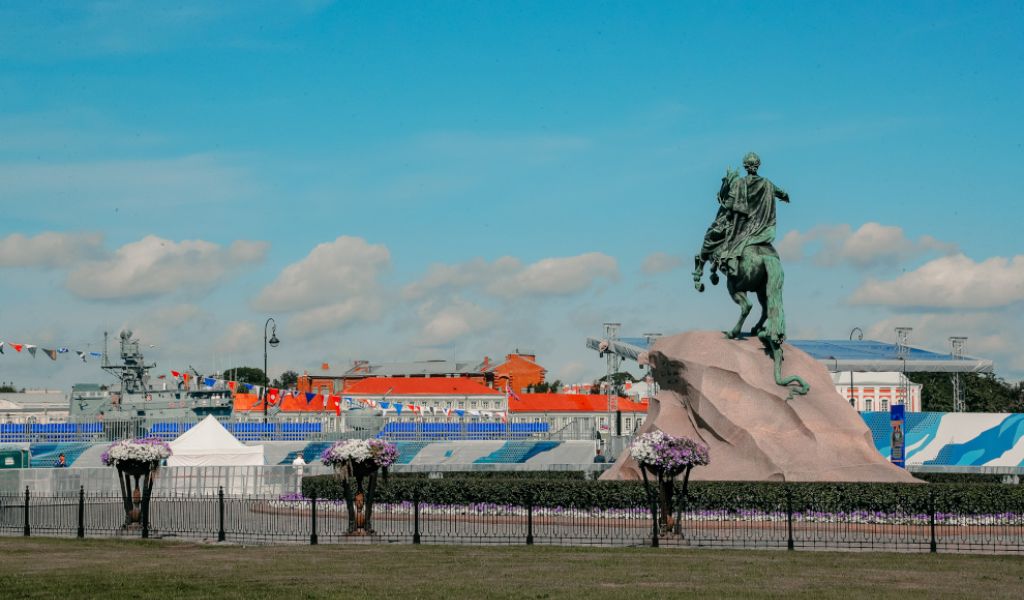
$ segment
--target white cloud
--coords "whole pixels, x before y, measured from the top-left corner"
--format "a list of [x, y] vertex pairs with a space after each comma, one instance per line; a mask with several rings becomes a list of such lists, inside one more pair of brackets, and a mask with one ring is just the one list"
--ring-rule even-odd
[[418, 343], [424, 346], [435, 346], [444, 345], [462, 337], [483, 331], [492, 326], [497, 320], [497, 315], [491, 311], [472, 303], [456, 297], [448, 304], [441, 306], [433, 302], [428, 302], [421, 305], [418, 311], [421, 322], [421, 328]]
[[567, 295], [582, 292], [601, 279], [614, 281], [618, 279], [618, 267], [615, 259], [605, 254], [593, 252], [572, 257], [543, 259], [528, 266], [513, 275], [500, 278], [487, 287], [487, 291], [498, 296], [509, 297], [536, 296], [552, 296]]
[[869, 278], [853, 294], [849, 301], [854, 304], [953, 309], [984, 308], [997, 308], [1024, 301], [1024, 255], [1018, 255], [1011, 258], [993, 257], [980, 262], [976, 262], [962, 254], [932, 260], [919, 268], [890, 281]]
[[358, 237], [342, 236], [331, 242], [317, 245], [305, 258], [286, 267], [274, 281], [263, 289], [253, 302], [254, 307], [261, 311], [295, 312], [290, 325], [304, 334], [339, 328], [358, 320], [373, 320], [381, 314], [381, 297], [378, 281], [379, 274], [390, 265], [390, 252], [385, 245], [374, 245]]
[[187, 240], [176, 242], [151, 235], [138, 241], [124, 245], [108, 258], [84, 262], [69, 273], [66, 285], [73, 294], [86, 299], [124, 299], [153, 297], [181, 290], [205, 290], [214, 286], [236, 269], [262, 260], [268, 245], [264, 242], [236, 241], [226, 249], [214, 243], [201, 240]]
[[446, 293], [466, 289], [478, 289], [491, 296], [506, 298], [570, 295], [584, 291], [601, 279], [613, 281], [618, 279], [618, 266], [615, 259], [602, 253], [593, 252], [570, 257], [546, 258], [526, 266], [518, 259], [511, 257], [502, 257], [490, 263], [480, 258], [456, 265], [433, 265], [422, 279], [406, 286], [402, 295], [409, 300], [421, 299], [433, 293]]
[[909, 239], [901, 227], [884, 225], [869, 221], [854, 231], [849, 225], [826, 225], [815, 227], [805, 233], [789, 231], [776, 246], [783, 260], [793, 262], [803, 259], [806, 251], [810, 250], [816, 264], [823, 266], [848, 265], [861, 269], [884, 265], [895, 266], [913, 257], [928, 253], [950, 253], [956, 251], [956, 245], [945, 243], [927, 235], [914, 240]]
[[667, 272], [675, 270], [683, 266], [684, 262], [682, 258], [662, 252], [654, 252], [645, 258], [641, 267], [642, 272], [646, 274], [653, 274]]
[[66, 267], [87, 259], [96, 258], [102, 254], [103, 236], [97, 233], [66, 233], [44, 232], [31, 237], [16, 233], [0, 239], [0, 267], [40, 267], [47, 268]]

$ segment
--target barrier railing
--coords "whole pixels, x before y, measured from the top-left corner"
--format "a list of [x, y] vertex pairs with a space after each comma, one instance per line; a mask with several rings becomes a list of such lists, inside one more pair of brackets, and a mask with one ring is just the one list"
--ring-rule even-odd
[[519, 504], [433, 504], [421, 501], [416, 494], [411, 501], [375, 504], [372, 535], [350, 535], [345, 502], [287, 494], [235, 496], [220, 489], [212, 495], [156, 495], [151, 502], [148, 523], [126, 526], [124, 508], [120, 494], [91, 493], [83, 487], [63, 494], [35, 494], [28, 488], [18, 493], [0, 496], [0, 535], [83, 537], [142, 537], [174, 539], [213, 540], [241, 543], [311, 543], [555, 544], [559, 545], [727, 547], [805, 549], [845, 549], [922, 552], [971, 552], [1024, 554], [1024, 511], [1016, 506], [989, 515], [965, 509], [937, 512], [933, 500], [892, 512], [835, 511], [835, 506], [806, 507], [795, 511], [791, 502], [751, 503], [743, 508], [728, 508], [682, 503], [668, 530], [651, 527], [658, 517], [646, 508], [588, 509], [543, 506], [529, 499]]

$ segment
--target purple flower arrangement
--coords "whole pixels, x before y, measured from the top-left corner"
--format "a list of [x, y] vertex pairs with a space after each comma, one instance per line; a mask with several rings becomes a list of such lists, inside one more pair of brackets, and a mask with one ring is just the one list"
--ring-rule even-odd
[[101, 461], [108, 466], [115, 466], [123, 462], [148, 463], [157, 463], [171, 456], [172, 452], [170, 446], [165, 442], [157, 438], [136, 438], [117, 441], [110, 445], [101, 455]]
[[[795, 522], [860, 524], [913, 525], [925, 526], [929, 524], [929, 515], [867, 510], [833, 512], [823, 511], [797, 511], [792, 514]], [[484, 517], [505, 516], [526, 517], [528, 510], [524, 506], [489, 503], [448, 504], [420, 502], [420, 515], [438, 515]], [[647, 508], [607, 508], [533, 507], [532, 514], [536, 517], [590, 518], [606, 520], [648, 521], [650, 516]], [[689, 510], [684, 515], [685, 520], [697, 522], [752, 523], [786, 523], [787, 512], [753, 509], [721, 510]], [[935, 524], [945, 526], [985, 526], [1020, 525], [1024, 520], [1024, 514], [1010, 512], [995, 514], [959, 514], [938, 512], [935, 517]], [[308, 508], [309, 500], [300, 494], [294, 493], [282, 496], [271, 504], [276, 507], [296, 510]], [[377, 510], [394, 515], [413, 515], [414, 509], [413, 502], [376, 503]], [[345, 512], [345, 502], [320, 500], [317, 507], [328, 512]]]
[[708, 446], [684, 436], [678, 437], [670, 435], [662, 431], [658, 430], [636, 436], [630, 446], [630, 454], [639, 463], [653, 472], [660, 473], [666, 476], [673, 477], [692, 467], [710, 464]]

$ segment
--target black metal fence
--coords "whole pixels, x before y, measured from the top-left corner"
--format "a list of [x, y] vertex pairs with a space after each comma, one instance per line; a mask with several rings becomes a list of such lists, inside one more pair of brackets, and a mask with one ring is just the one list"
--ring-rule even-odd
[[795, 511], [789, 501], [729, 510], [689, 504], [672, 516], [667, 526], [658, 526], [651, 509], [588, 510], [540, 507], [529, 501], [520, 505], [434, 505], [418, 501], [375, 505], [372, 535], [348, 534], [345, 503], [288, 496], [225, 496], [222, 489], [214, 496], [156, 496], [142, 523], [126, 527], [124, 506], [120, 495], [91, 495], [83, 488], [74, 496], [38, 496], [26, 487], [24, 495], [0, 497], [0, 534], [90, 538], [157, 538], [259, 544], [295, 543], [300, 544], [400, 543], [421, 544], [538, 544], [580, 546], [633, 546], [867, 550], [923, 552], [974, 552], [1024, 554], [1024, 512], [1011, 510], [981, 515], [968, 511], [936, 512], [934, 503], [897, 512], [853, 511], [823, 506], [818, 510]]
[[297, 495], [231, 497], [222, 491], [214, 495], [154, 496], [145, 523], [125, 527], [125, 513], [121, 495], [87, 493], [83, 488], [77, 495], [34, 495], [27, 487], [23, 494], [0, 496], [0, 535], [78, 537], [160, 538], [245, 543], [292, 543], [535, 544], [569, 545], [818, 549], [843, 549], [924, 552], [968, 552], [1024, 554], [1024, 514], [1014, 510], [980, 515], [968, 511], [936, 512], [934, 503], [899, 512], [814, 510], [795, 511], [790, 501], [754, 504], [740, 510], [688, 504], [671, 517], [667, 527], [657, 525], [651, 509], [574, 509], [537, 506], [531, 501], [516, 505], [484, 504], [440, 505], [414, 501], [374, 505], [373, 535], [349, 535], [345, 502], [308, 499]]

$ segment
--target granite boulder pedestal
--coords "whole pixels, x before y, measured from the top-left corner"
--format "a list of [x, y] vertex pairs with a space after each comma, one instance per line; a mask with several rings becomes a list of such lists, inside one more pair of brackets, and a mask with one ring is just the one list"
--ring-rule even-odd
[[[807, 396], [791, 395], [789, 388], [775, 385], [772, 361], [758, 338], [730, 340], [720, 332], [693, 331], [659, 339], [640, 361], [649, 363], [660, 390], [650, 405], [648, 416], [639, 433], [658, 429], [675, 436], [687, 436], [709, 445], [711, 465], [692, 471], [693, 480], [860, 482], [920, 482], [903, 469], [893, 465], [875, 449], [870, 432], [863, 419], [837, 391], [826, 368], [804, 352], [784, 344], [783, 373], [801, 375], [811, 387]], [[626, 450], [601, 478], [635, 480], [642, 478], [639, 467]]]

